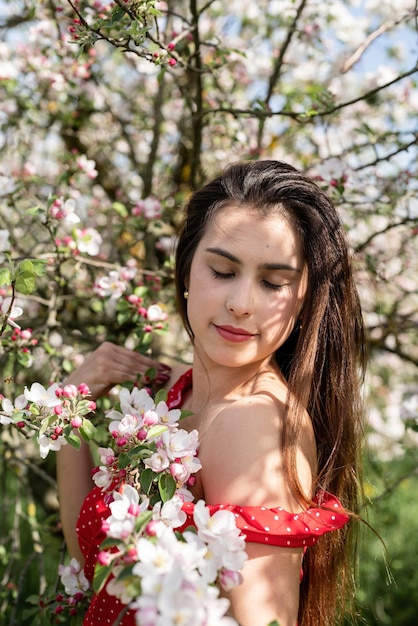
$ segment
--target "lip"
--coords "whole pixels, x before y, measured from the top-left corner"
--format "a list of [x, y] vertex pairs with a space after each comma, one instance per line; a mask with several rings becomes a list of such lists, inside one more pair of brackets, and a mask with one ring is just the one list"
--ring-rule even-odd
[[250, 340], [256, 335], [244, 329], [231, 326], [227, 325], [218, 325], [214, 324], [215, 329], [222, 338], [228, 341], [237, 343], [241, 342], [245, 342]]

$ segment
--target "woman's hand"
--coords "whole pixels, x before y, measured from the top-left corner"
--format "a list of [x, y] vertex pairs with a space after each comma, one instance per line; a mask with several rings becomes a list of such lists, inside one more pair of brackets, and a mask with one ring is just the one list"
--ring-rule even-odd
[[78, 385], [83, 382], [89, 387], [92, 399], [95, 400], [107, 394], [113, 386], [124, 382], [137, 380], [137, 375], [143, 375], [150, 369], [156, 369], [155, 383], [162, 386], [170, 377], [170, 367], [164, 364], [126, 348], [109, 342], [103, 342], [96, 350], [86, 357], [80, 366], [68, 376], [64, 383]]

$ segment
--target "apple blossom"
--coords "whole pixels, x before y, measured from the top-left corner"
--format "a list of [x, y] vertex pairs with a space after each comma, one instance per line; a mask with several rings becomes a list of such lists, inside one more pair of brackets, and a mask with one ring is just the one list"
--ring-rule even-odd
[[94, 291], [102, 297], [110, 296], [110, 298], [115, 299], [120, 298], [127, 288], [127, 283], [123, 280], [121, 280], [120, 275], [118, 271], [114, 270], [109, 272], [108, 276], [104, 276], [99, 278], [96, 282], [94, 286]]
[[66, 593], [73, 596], [80, 592], [84, 592], [88, 590], [90, 586], [88, 581], [85, 576], [80, 564], [75, 558], [72, 558], [69, 565], [59, 565], [59, 574], [62, 582], [65, 588]]
[[151, 322], [164, 321], [167, 319], [167, 315], [162, 309], [159, 305], [154, 304], [150, 306], [149, 306], [146, 312], [147, 319]]
[[8, 424], [15, 423], [15, 421], [21, 419], [22, 415], [27, 413], [25, 410], [28, 403], [25, 395], [21, 394], [15, 398], [14, 404], [10, 399], [6, 398], [2, 398], [1, 403], [0, 420], [0, 424], [6, 425]]
[[27, 400], [41, 407], [47, 407], [49, 408], [57, 406], [61, 404], [61, 400], [57, 397], [55, 392], [60, 386], [56, 383], [52, 384], [51, 386], [46, 389], [40, 383], [34, 382], [29, 389], [25, 386], [24, 394]]
[[85, 228], [83, 229], [75, 229], [74, 232], [75, 238], [74, 240], [76, 248], [82, 253], [85, 253], [91, 256], [95, 256], [99, 254], [102, 243], [102, 238], [96, 229], [92, 228]]

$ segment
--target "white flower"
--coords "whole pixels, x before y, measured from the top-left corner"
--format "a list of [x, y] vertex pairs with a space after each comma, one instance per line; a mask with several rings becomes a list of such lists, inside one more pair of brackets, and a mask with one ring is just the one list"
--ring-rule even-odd
[[156, 249], [165, 253], [166, 254], [168, 254], [174, 251], [176, 241], [176, 237], [172, 236], [161, 236], [156, 243]]
[[[146, 390], [142, 388], [143, 389], [133, 388], [131, 392], [127, 388], [122, 388], [119, 393], [121, 412], [119, 420], [122, 419], [123, 415], [130, 414], [141, 416], [147, 411], [154, 409], [155, 405], [153, 400]], [[116, 416], [116, 412], [110, 411], [107, 416], [114, 419], [118, 419]]]
[[158, 501], [153, 508], [153, 519], [160, 520], [166, 525], [173, 529], [181, 526], [186, 522], [187, 517], [186, 513], [182, 509], [183, 500], [179, 496], [175, 494], [172, 498], [164, 503]]
[[109, 426], [109, 431], [112, 433], [117, 432], [120, 436], [129, 438], [137, 433], [142, 426], [142, 420], [134, 415], [128, 414], [123, 416], [121, 420], [116, 420], [111, 422]]
[[141, 513], [147, 510], [149, 502], [146, 498], [139, 504], [139, 492], [131, 486], [127, 484], [122, 487], [122, 492], [114, 492], [114, 501], [109, 506], [112, 515], [108, 518], [109, 527], [108, 536], [116, 538], [126, 538], [133, 532], [137, 516]]
[[70, 198], [65, 201], [62, 207], [63, 216], [62, 221], [68, 224], [75, 224], [80, 222], [80, 218], [75, 211], [76, 207], [76, 203], [74, 199]]
[[111, 595], [118, 597], [122, 603], [126, 605], [131, 603], [134, 599], [137, 594], [136, 590], [130, 583], [130, 579], [125, 579], [117, 580], [117, 577], [123, 568], [120, 566], [118, 566], [113, 569], [113, 573], [115, 577], [110, 580], [106, 587], [106, 591]]
[[174, 460], [188, 456], [193, 456], [197, 449], [198, 445], [198, 434], [197, 430], [190, 431], [190, 433], [183, 429], [179, 429], [173, 432], [168, 430], [162, 434], [162, 439], [170, 459]]
[[69, 565], [65, 566], [60, 564], [58, 569], [61, 580], [67, 594], [73, 596], [80, 592], [84, 592], [88, 590], [90, 586], [88, 581], [84, 575], [84, 571], [81, 567], [79, 562], [74, 558], [72, 558]]
[[58, 436], [54, 439], [43, 434], [38, 437], [38, 443], [40, 450], [40, 455], [42, 459], [45, 459], [50, 451], [56, 452], [60, 450], [62, 446], [66, 445], [67, 441], [63, 435]]
[[126, 291], [127, 285], [120, 277], [119, 273], [115, 270], [109, 272], [108, 276], [104, 276], [98, 279], [94, 286], [94, 291], [103, 298], [109, 296], [113, 299], [118, 299]]
[[204, 574], [211, 581], [216, 571], [224, 568], [231, 570], [241, 570], [247, 557], [245, 550], [245, 541], [239, 530], [236, 526], [234, 515], [230, 511], [218, 510], [211, 517], [209, 509], [202, 500], [195, 504], [193, 517], [197, 530], [197, 534], [198, 538], [207, 544], [209, 552], [211, 558], [207, 560], [205, 564], [206, 570]]
[[[20, 307], [13, 304], [13, 305], [10, 311], [8, 319], [8, 323], [12, 326], [16, 328], [20, 328], [13, 320], [23, 314], [23, 309]], [[11, 296], [3, 299], [0, 295], [0, 309], [3, 314], [7, 316], [9, 309], [12, 302]]]
[[163, 449], [159, 449], [158, 451], [151, 455], [151, 457], [144, 459], [144, 466], [151, 468], [155, 472], [159, 473], [168, 468], [170, 463], [167, 454]]
[[162, 401], [157, 404], [155, 408], [157, 414], [159, 418], [159, 422], [168, 426], [169, 427], [177, 427], [178, 423], [181, 416], [181, 410], [177, 409], [169, 409], [167, 403]]
[[145, 199], [138, 202], [134, 210], [134, 214], [144, 215], [145, 218], [151, 220], [160, 218], [162, 213], [162, 208], [160, 202], [156, 199], [152, 197], [149, 197]]
[[418, 394], [415, 394], [404, 400], [401, 406], [401, 418], [405, 420], [410, 419], [418, 419]]
[[112, 481], [112, 476], [107, 467], [105, 466], [100, 466], [98, 471], [95, 471], [92, 478], [96, 486], [102, 489], [107, 489], [110, 485]]
[[147, 313], [147, 319], [152, 322], [163, 321], [167, 319], [167, 315], [159, 305], [155, 304], [148, 306]]
[[108, 465], [112, 465], [115, 460], [115, 454], [112, 448], [108, 447], [107, 448], [99, 447], [98, 449], [98, 453], [100, 457], [100, 460], [103, 464]]
[[14, 403], [10, 400], [6, 398], [2, 399], [2, 412], [0, 415], [0, 424], [6, 425], [14, 422], [13, 416], [17, 413], [21, 413], [22, 411], [26, 414], [28, 412], [24, 411], [24, 410], [27, 405], [27, 400], [23, 393], [22, 395], [17, 396]]
[[80, 252], [85, 253], [91, 256], [95, 256], [99, 254], [102, 242], [102, 238], [98, 232], [93, 228], [88, 228], [84, 229], [75, 229], [75, 238], [77, 247]]
[[8, 230], [6, 229], [0, 229], [0, 262], [4, 262], [2, 261], [6, 258], [5, 257], [2, 253], [10, 250], [11, 246], [9, 239], [10, 234]]
[[77, 166], [81, 171], [85, 172], [90, 179], [93, 179], [97, 177], [98, 173], [96, 169], [96, 164], [94, 160], [88, 159], [85, 155], [81, 155], [77, 160]]
[[45, 407], [52, 408], [57, 406], [61, 404], [61, 400], [56, 396], [55, 391], [60, 386], [56, 383], [52, 384], [48, 389], [45, 389], [40, 383], [36, 382], [31, 385], [29, 390], [26, 386], [24, 392], [26, 399], [32, 402], [40, 407], [44, 406]]

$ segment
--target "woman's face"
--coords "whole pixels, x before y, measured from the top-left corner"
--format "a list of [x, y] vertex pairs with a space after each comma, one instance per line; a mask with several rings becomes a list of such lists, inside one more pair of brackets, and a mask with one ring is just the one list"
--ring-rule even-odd
[[238, 367], [261, 363], [270, 357], [287, 339], [299, 316], [307, 286], [307, 274], [300, 243], [292, 226], [286, 217], [277, 213], [266, 218], [252, 208], [232, 206], [220, 208], [209, 223], [193, 257], [188, 284], [187, 314], [194, 337], [194, 349], [209, 367], [210, 362], [229, 367]]

